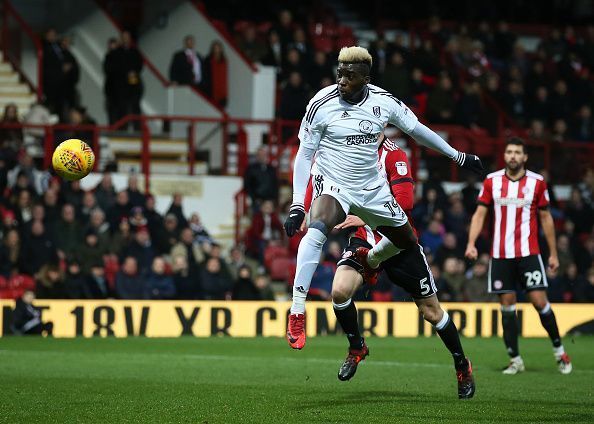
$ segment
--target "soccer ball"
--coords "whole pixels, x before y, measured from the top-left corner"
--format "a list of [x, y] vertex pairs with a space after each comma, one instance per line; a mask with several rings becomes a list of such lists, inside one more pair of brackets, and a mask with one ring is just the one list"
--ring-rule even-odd
[[62, 142], [56, 149], [53, 154], [52, 161], [53, 168], [59, 176], [68, 181], [80, 180], [90, 173], [93, 168], [95, 160], [95, 156], [89, 145], [83, 141], [78, 139], [69, 139]]

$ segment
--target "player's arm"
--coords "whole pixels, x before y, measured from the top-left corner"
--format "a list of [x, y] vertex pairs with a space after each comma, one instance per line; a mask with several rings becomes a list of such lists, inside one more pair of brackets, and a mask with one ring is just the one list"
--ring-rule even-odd
[[409, 217], [414, 205], [414, 181], [412, 177], [411, 167], [406, 153], [399, 149], [388, 152], [385, 162], [386, 173], [393, 197]]
[[468, 242], [465, 253], [465, 257], [472, 260], [476, 260], [478, 256], [478, 252], [475, 245], [477, 239], [482, 229], [488, 212], [488, 208], [480, 203], [472, 217], [469, 231]]
[[539, 210], [539, 216], [545, 237], [549, 250], [548, 266], [550, 271], [554, 272], [558, 269], [559, 265], [558, 253], [557, 252], [554, 223], [552, 216], [548, 208], [544, 209], [544, 208]]
[[471, 170], [478, 174], [482, 174], [484, 169], [480, 160], [476, 155], [468, 154], [458, 151], [451, 146], [436, 133], [421, 123], [412, 111], [403, 103], [394, 98], [395, 103], [391, 103], [392, 108], [390, 116], [388, 121], [393, 124], [412, 137], [417, 143], [436, 151], [450, 158], [463, 168]]

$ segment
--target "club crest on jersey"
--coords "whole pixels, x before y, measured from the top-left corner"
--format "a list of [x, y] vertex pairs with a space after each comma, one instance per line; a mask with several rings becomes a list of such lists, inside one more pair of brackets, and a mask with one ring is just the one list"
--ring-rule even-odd
[[406, 162], [400, 161], [399, 161], [395, 163], [396, 169], [398, 174], [403, 176], [407, 174], [408, 172], [407, 166]]
[[361, 120], [359, 126], [360, 131], [366, 134], [370, 134], [371, 133], [373, 129], [373, 125], [370, 121], [366, 120]]
[[381, 115], [381, 111], [379, 106], [374, 106], [373, 108], [373, 112], [375, 116], [379, 118]]
[[529, 194], [531, 191], [532, 190], [528, 187], [524, 186], [522, 189], [522, 193], [525, 195]]

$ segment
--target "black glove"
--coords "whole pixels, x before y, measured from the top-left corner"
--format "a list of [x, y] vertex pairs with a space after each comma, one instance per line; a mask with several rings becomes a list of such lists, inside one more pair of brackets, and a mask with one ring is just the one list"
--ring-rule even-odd
[[288, 216], [284, 224], [285, 231], [288, 236], [291, 237], [299, 230], [303, 221], [305, 217], [305, 210], [303, 204], [297, 203], [293, 203], [290, 208]]
[[470, 170], [479, 175], [482, 175], [484, 172], [484, 168], [478, 156], [471, 154], [467, 154], [462, 152], [458, 152], [456, 157], [453, 159], [461, 168]]

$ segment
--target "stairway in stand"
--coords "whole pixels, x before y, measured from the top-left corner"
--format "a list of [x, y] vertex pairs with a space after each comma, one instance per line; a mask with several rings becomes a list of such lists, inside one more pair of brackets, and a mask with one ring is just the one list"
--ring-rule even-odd
[[23, 117], [27, 113], [31, 106], [36, 100], [36, 94], [32, 92], [28, 86], [20, 81], [18, 73], [15, 71], [10, 63], [4, 60], [2, 53], [0, 51], [0, 107], [2, 115], [6, 105], [12, 103], [16, 104], [20, 117]]
[[[162, 137], [152, 137], [150, 143], [149, 149], [150, 165], [150, 174], [166, 174], [189, 175], [188, 146], [187, 140], [179, 139]], [[106, 137], [107, 147], [117, 164], [119, 172], [142, 172], [142, 141], [138, 136], [126, 135], [112, 135]], [[208, 174], [208, 166], [206, 162], [200, 161], [195, 161], [194, 166], [194, 175], [204, 175]]]

